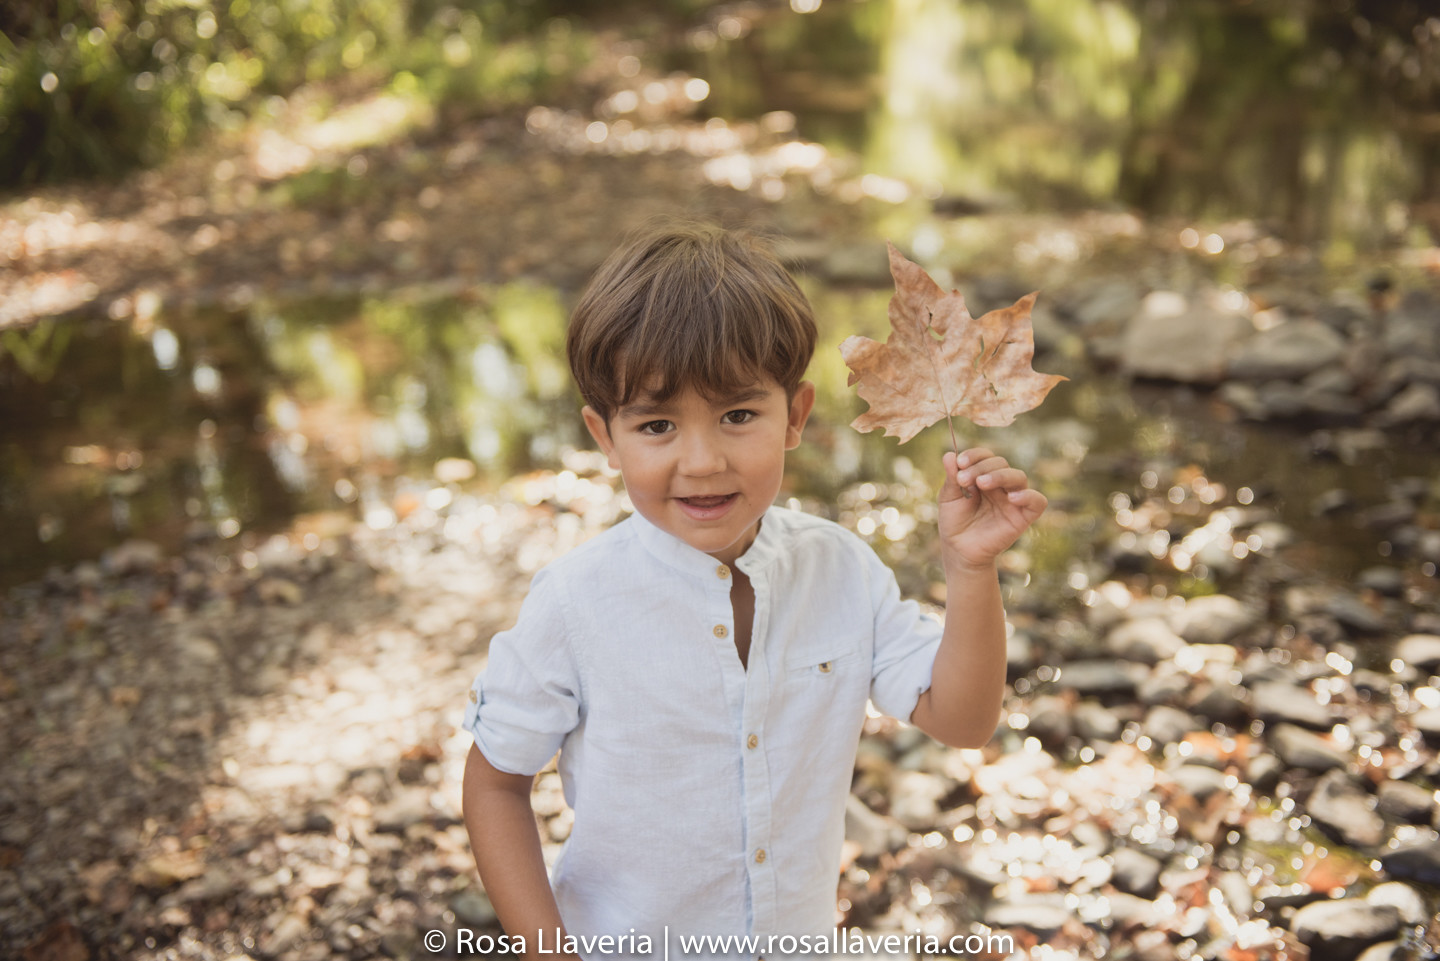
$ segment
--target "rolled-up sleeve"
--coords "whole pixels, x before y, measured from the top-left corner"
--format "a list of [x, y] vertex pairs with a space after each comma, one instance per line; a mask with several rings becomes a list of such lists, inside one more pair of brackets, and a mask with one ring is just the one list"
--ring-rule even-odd
[[891, 716], [908, 722], [921, 694], [931, 686], [933, 665], [943, 631], [943, 624], [927, 615], [915, 600], [902, 600], [893, 573], [866, 544], [863, 551], [866, 559], [871, 604], [874, 616], [874, 643], [870, 699], [879, 710]]
[[463, 724], [479, 750], [493, 767], [510, 774], [534, 775], [557, 753], [566, 735], [578, 725], [581, 697], [579, 677], [567, 628], [563, 582], [542, 570], [534, 579], [514, 627], [493, 636], [486, 665], [472, 686]]

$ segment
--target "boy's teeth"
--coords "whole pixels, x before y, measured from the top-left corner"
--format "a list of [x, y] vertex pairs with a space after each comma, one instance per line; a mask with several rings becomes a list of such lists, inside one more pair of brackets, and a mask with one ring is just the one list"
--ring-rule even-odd
[[727, 500], [729, 495], [713, 495], [715, 496], [697, 497], [690, 497], [682, 499], [694, 506], [705, 507], [717, 506]]

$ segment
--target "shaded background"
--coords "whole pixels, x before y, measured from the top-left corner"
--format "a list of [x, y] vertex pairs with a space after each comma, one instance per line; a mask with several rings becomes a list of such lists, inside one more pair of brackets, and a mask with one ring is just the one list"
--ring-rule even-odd
[[[566, 316], [585, 279], [626, 230], [662, 213], [772, 230], [821, 317], [817, 412], [787, 477], [786, 498], [856, 529], [894, 564], [907, 594], [944, 603], [930, 532], [939, 428], [902, 447], [845, 426], [859, 412], [834, 345], [852, 332], [884, 336], [888, 238], [981, 311], [1039, 288], [1037, 368], [1072, 378], [1012, 429], [971, 432], [1026, 466], [1055, 507], [1005, 566], [1014, 629], [1010, 721], [988, 756], [934, 751], [877, 718], [857, 769], [858, 814], [841, 889], [847, 923], [877, 928], [1005, 926], [1068, 956], [1220, 957], [1351, 956], [1371, 940], [1423, 957], [1440, 865], [1386, 853], [1433, 839], [1440, 699], [1436, 565], [1440, 560], [1440, 305], [1440, 16], [1421, 2], [791, 0], [791, 4], [14, 0], [0, 14], [0, 581], [7, 589], [0, 662], [7, 786], [0, 789], [0, 927], [33, 957], [418, 955], [425, 925], [490, 924], [456, 818], [456, 701], [537, 566], [628, 509], [587, 447], [561, 350]], [[1398, 879], [1414, 898], [1367, 935], [1325, 941], [1293, 918], [1298, 906]], [[536, 795], [553, 853], [569, 818], [550, 773]], [[1324, 761], [1269, 736], [1276, 724], [1323, 734]]]

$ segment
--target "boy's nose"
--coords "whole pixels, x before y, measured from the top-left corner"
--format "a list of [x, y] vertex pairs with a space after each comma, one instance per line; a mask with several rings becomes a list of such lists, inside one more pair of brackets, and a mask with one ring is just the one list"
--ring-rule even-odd
[[725, 463], [724, 455], [719, 446], [713, 443], [709, 438], [699, 434], [695, 434], [685, 440], [681, 449], [679, 467], [682, 473], [693, 476], [703, 476], [720, 472], [724, 469]]

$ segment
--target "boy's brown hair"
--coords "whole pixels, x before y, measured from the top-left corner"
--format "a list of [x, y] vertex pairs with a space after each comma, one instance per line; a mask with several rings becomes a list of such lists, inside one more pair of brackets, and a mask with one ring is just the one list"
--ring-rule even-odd
[[689, 387], [711, 400], [731, 395], [769, 374], [792, 397], [813, 354], [817, 335], [813, 312], [806, 297], [766, 243], [749, 231], [731, 231], [712, 225], [669, 222], [641, 230], [608, 257], [595, 274], [572, 314], [567, 336], [567, 352], [572, 374], [583, 399], [606, 421], [644, 390], [662, 403]]

